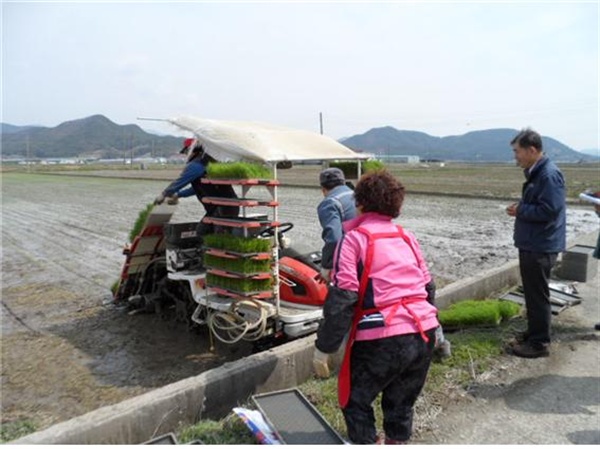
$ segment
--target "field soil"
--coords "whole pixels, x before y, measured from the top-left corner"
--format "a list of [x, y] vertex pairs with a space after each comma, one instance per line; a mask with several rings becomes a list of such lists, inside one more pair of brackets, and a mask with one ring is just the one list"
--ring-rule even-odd
[[[193, 332], [152, 315], [128, 315], [109, 305], [111, 286], [118, 278], [123, 260], [122, 249], [139, 212], [166, 186], [166, 181], [115, 179], [96, 177], [4, 173], [2, 181], [2, 362], [1, 383], [2, 423], [29, 421], [36, 430], [202, 372], [249, 353], [246, 345], [238, 350], [219, 346], [211, 353], [206, 332]], [[512, 220], [503, 212], [507, 201], [408, 194], [399, 223], [416, 234], [434, 276], [440, 286], [500, 265], [517, 257], [512, 244]], [[287, 235], [302, 252], [321, 248], [320, 229], [316, 215], [316, 206], [322, 197], [319, 189], [283, 187], [279, 189], [280, 202], [279, 219], [296, 225]], [[597, 218], [590, 208], [570, 207], [568, 211], [568, 238], [597, 230]], [[176, 222], [197, 221], [204, 211], [194, 198], [182, 199], [174, 218]], [[264, 197], [267, 192], [252, 192], [252, 197]]]

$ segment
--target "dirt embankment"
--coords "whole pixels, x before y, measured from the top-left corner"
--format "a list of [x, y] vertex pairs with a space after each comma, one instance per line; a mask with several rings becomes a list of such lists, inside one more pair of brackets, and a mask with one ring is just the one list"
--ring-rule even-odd
[[[209, 351], [206, 333], [192, 333], [152, 315], [129, 316], [102, 304], [119, 274], [123, 258], [121, 251], [139, 211], [161, 191], [166, 182], [51, 176], [31, 176], [4, 174], [2, 191], [2, 422], [30, 420], [38, 430], [105, 405], [111, 404], [166, 384], [194, 375], [247, 353], [248, 349]], [[516, 256], [511, 240], [512, 222], [503, 211], [504, 202], [491, 200], [474, 200], [409, 196], [399, 222], [419, 238], [431, 270], [441, 285], [505, 263]], [[280, 189], [280, 220], [295, 223], [289, 237], [302, 249], [311, 250], [320, 248], [320, 231], [315, 209], [320, 197], [319, 189]], [[588, 209], [571, 209], [569, 215], [569, 236], [597, 230], [597, 217]], [[182, 200], [174, 219], [180, 222], [198, 220], [202, 209], [195, 199]]]

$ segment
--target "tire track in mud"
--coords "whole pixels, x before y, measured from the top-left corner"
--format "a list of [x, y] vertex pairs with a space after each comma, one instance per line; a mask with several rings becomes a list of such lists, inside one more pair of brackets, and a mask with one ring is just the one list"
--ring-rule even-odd
[[62, 221], [57, 220], [56, 214], [44, 213], [37, 213], [8, 210], [5, 209], [4, 220], [5, 225], [4, 238], [16, 247], [20, 247], [27, 252], [31, 259], [49, 262], [62, 267], [69, 272], [84, 279], [97, 276], [106, 277], [111, 273], [117, 277], [119, 272], [115, 268], [115, 263], [118, 263], [118, 250], [122, 247], [116, 243], [116, 238], [107, 235], [101, 234], [94, 229], [80, 228], [64, 225]]
[[36, 335], [40, 335], [42, 333], [28, 325], [22, 318], [18, 315], [2, 300], [3, 301], [0, 301], [4, 310], [8, 313], [10, 317], [30, 332]]

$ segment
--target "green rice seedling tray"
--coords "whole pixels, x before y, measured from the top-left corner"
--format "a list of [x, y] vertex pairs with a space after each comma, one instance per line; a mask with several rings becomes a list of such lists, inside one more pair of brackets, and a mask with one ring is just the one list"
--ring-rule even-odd
[[268, 252], [260, 252], [244, 253], [220, 249], [216, 248], [205, 247], [205, 254], [213, 255], [213, 256], [232, 259], [249, 258], [255, 260], [268, 260], [272, 258], [272, 254]]
[[243, 292], [231, 290], [213, 286], [207, 286], [210, 290], [218, 294], [236, 299], [269, 299], [273, 297], [273, 290], [264, 291]]
[[278, 180], [262, 179], [216, 179], [202, 178], [201, 182], [207, 184], [222, 184], [231, 185], [254, 186], [258, 185], [265, 186], [277, 186], [281, 184]]
[[234, 218], [229, 219], [225, 218], [206, 217], [202, 220], [206, 223], [215, 225], [220, 226], [240, 228], [257, 228], [265, 226], [268, 227], [276, 227], [280, 226], [280, 223], [275, 221], [254, 219]]
[[272, 250], [272, 243], [269, 239], [255, 238], [249, 238], [227, 234], [211, 234], [204, 236], [204, 246], [211, 249], [228, 251], [236, 255], [247, 254], [266, 253]]
[[280, 204], [276, 201], [272, 200], [261, 200], [245, 198], [241, 199], [232, 198], [214, 197], [203, 197], [202, 202], [206, 204], [210, 204], [228, 206], [253, 207], [261, 206], [272, 207], [276, 207]]
[[498, 326], [503, 319], [507, 319], [517, 314], [521, 308], [518, 305], [508, 302], [496, 300], [464, 300], [451, 305], [448, 309], [439, 310], [439, 320], [443, 327], [448, 330], [477, 326], [478, 327], [493, 327]]
[[271, 276], [266, 279], [253, 279], [239, 278], [225, 277], [218, 275], [208, 273], [206, 277], [206, 284], [210, 287], [216, 287], [226, 289], [235, 292], [251, 292], [272, 290], [273, 286], [273, 280]]
[[239, 162], [214, 162], [208, 165], [207, 170], [207, 177], [211, 179], [245, 179], [264, 178], [271, 179], [273, 175], [272, 171], [267, 167], [263, 165], [255, 163], [237, 161]]
[[204, 253], [203, 259], [205, 267], [206, 266], [214, 269], [243, 274], [272, 273], [272, 264], [270, 259], [240, 258], [222, 257]]
[[207, 272], [219, 276], [232, 278], [243, 279], [248, 279], [259, 280], [272, 279], [272, 275], [270, 272], [266, 273], [265, 272], [247, 273], [241, 273], [229, 271], [207, 267], [208, 268]]

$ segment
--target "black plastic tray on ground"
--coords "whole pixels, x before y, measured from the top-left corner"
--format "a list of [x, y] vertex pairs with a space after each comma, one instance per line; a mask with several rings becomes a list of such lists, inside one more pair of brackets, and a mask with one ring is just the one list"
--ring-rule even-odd
[[[552, 314], [557, 315], [568, 307], [574, 306], [580, 304], [582, 300], [579, 296], [567, 293], [551, 288], [550, 289], [550, 302]], [[508, 300], [524, 306], [525, 304], [525, 298], [522, 290], [522, 286], [519, 286], [516, 291], [511, 291], [503, 295], [500, 299]]]
[[291, 389], [251, 396], [254, 402], [279, 439], [286, 444], [302, 444], [311, 445], [334, 444], [338, 445], [346, 443], [341, 437], [322, 416], [318, 411], [298, 389]]

